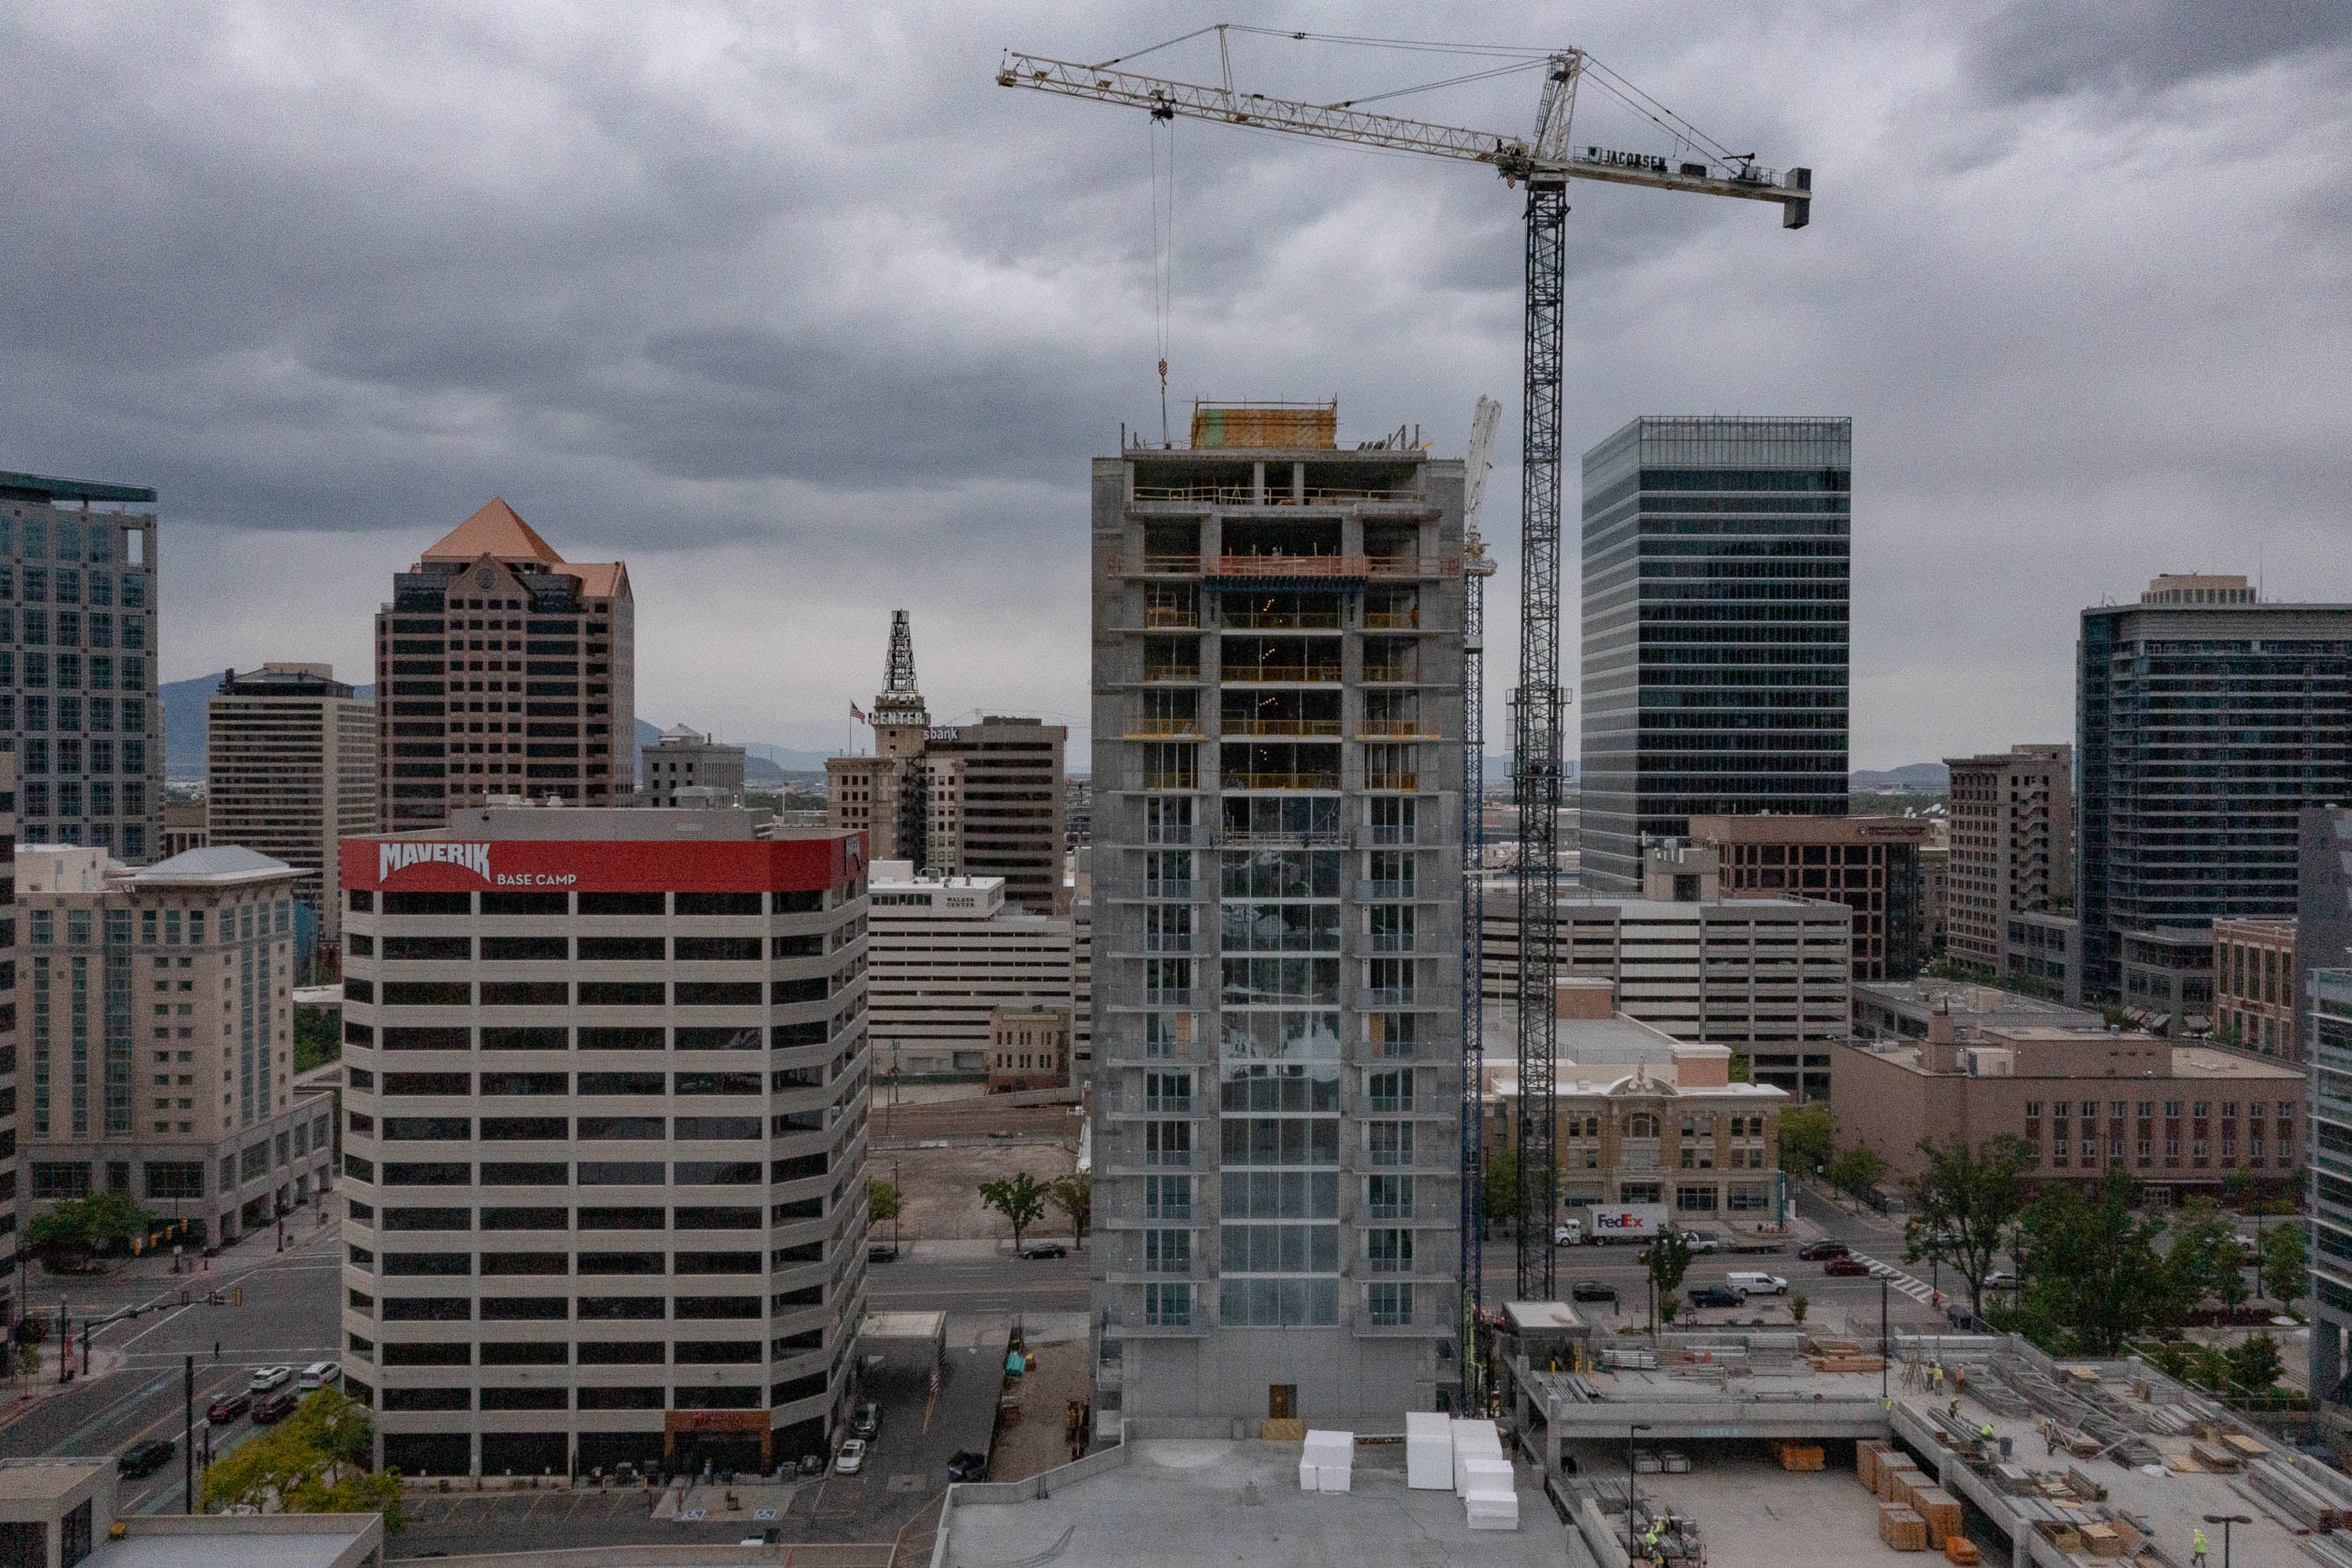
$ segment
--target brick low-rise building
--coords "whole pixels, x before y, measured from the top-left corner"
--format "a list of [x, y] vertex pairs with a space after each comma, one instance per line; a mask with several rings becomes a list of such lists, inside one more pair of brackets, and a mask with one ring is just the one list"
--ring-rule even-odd
[[2036, 1178], [2093, 1183], [2117, 1168], [2146, 1184], [2158, 1199], [2217, 1186], [2232, 1169], [2273, 1184], [2293, 1180], [2299, 1166], [2306, 1079], [2295, 1069], [2218, 1047], [2178, 1044], [2148, 1035], [2057, 1028], [1992, 1029], [1960, 1042], [1946, 1016], [1926, 1041], [1843, 1045], [1834, 1053], [1832, 1103], [1840, 1145], [1870, 1148], [1888, 1163], [1893, 1181], [1921, 1174], [1927, 1162], [1917, 1145], [1959, 1137], [1975, 1145], [2004, 1134], [2021, 1137], [2037, 1149]]
[[2254, 1053], [2296, 1063], [2303, 1060], [2297, 1020], [2301, 988], [2297, 955], [2297, 928], [2294, 920], [2220, 920], [2213, 924], [2213, 1027], [2216, 1038]]

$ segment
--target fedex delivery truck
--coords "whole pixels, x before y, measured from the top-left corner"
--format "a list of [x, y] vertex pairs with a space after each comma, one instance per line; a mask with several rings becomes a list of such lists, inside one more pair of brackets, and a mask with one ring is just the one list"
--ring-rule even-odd
[[1591, 1205], [1588, 1210], [1587, 1236], [1594, 1243], [1644, 1241], [1654, 1239], [1668, 1228], [1669, 1210], [1664, 1204]]

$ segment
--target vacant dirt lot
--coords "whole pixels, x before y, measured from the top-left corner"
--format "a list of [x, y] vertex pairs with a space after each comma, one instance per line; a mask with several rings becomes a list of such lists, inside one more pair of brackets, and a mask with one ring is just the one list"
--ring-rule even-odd
[[[978, 1186], [1024, 1170], [1042, 1184], [1073, 1170], [1075, 1162], [1073, 1148], [1057, 1143], [977, 1143], [944, 1148], [881, 1149], [870, 1155], [869, 1171], [879, 1179], [893, 1179], [894, 1166], [904, 1195], [903, 1234], [905, 1240], [1009, 1239], [1012, 1231], [1001, 1215], [983, 1207]], [[1044, 1234], [1067, 1236], [1069, 1223], [1058, 1211], [1050, 1209], [1037, 1229]]]

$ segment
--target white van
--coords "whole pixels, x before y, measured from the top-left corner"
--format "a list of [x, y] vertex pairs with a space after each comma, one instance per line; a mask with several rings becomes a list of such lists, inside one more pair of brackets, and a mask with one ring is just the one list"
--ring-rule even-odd
[[341, 1371], [339, 1363], [325, 1361], [310, 1363], [299, 1375], [298, 1389], [302, 1392], [315, 1391], [340, 1381]]
[[1789, 1283], [1784, 1278], [1759, 1271], [1731, 1271], [1727, 1275], [1729, 1286], [1748, 1295], [1765, 1294], [1786, 1295], [1789, 1291]]

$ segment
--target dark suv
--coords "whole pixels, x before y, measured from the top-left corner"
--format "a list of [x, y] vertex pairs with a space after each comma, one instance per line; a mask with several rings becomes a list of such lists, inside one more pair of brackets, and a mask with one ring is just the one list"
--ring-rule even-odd
[[1689, 1292], [1690, 1304], [1695, 1308], [1735, 1308], [1745, 1304], [1748, 1297], [1744, 1291], [1730, 1286], [1703, 1286]]
[[127, 1479], [143, 1478], [155, 1472], [170, 1460], [176, 1450], [173, 1441], [160, 1438], [140, 1443], [124, 1451], [118, 1458], [118, 1475]]
[[1800, 1249], [1795, 1256], [1801, 1260], [1823, 1260], [1849, 1256], [1851, 1249], [1848, 1244], [1841, 1241], [1823, 1239], [1809, 1243]]

